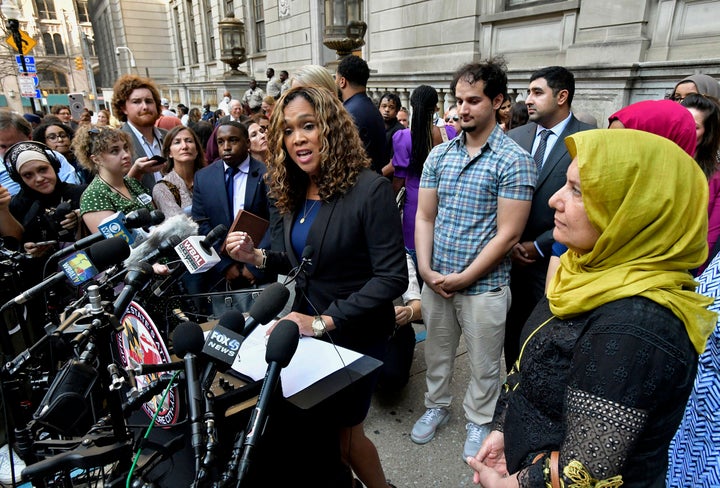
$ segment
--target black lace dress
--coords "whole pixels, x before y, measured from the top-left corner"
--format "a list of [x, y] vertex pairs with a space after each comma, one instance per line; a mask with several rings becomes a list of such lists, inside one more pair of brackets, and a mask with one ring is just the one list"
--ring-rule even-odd
[[546, 299], [540, 302], [525, 326], [520, 343], [523, 347], [519, 371], [510, 375], [496, 408], [494, 428], [503, 432], [508, 471], [512, 473], [520, 471], [519, 482], [522, 487], [544, 487], [550, 482], [549, 457], [550, 451], [559, 451], [559, 474], [566, 486], [595, 486], [599, 480], [606, 480], [605, 486], [620, 486], [620, 475], [623, 487], [664, 486], [668, 445], [680, 422], [695, 377], [697, 356], [682, 322], [669, 310], [645, 298], [633, 297], [608, 303], [588, 313], [566, 320], [553, 319]]

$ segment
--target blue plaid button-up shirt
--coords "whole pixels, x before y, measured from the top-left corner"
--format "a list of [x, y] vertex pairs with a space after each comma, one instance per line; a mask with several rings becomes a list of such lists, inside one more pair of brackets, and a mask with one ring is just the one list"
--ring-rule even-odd
[[[420, 184], [421, 188], [435, 188], [438, 195], [438, 211], [434, 227], [434, 242], [431, 267], [443, 275], [461, 272], [469, 266], [487, 244], [497, 233], [497, 198], [503, 198], [531, 201], [537, 178], [537, 169], [530, 155], [496, 126], [479, 154], [471, 157], [466, 148], [463, 135], [433, 148], [424, 165]], [[497, 267], [462, 293], [470, 295], [481, 294], [500, 286], [509, 285], [510, 257], [505, 257]]]

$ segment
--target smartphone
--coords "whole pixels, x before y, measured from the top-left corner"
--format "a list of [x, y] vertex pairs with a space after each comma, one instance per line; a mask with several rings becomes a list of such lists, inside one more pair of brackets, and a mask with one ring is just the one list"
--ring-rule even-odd
[[164, 164], [167, 160], [167, 159], [159, 155], [155, 155], [149, 158], [149, 159], [154, 161], [156, 162], [152, 165], [155, 166]]
[[85, 108], [84, 101], [84, 95], [81, 93], [69, 93], [68, 96], [69, 107], [71, 112], [71, 116], [74, 121], [78, 121], [83, 113]]

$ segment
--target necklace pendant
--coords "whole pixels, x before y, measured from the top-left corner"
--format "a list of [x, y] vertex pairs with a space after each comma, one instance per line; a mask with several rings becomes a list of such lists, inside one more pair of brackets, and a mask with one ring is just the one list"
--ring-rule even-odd
[[302, 217], [299, 222], [300, 224], [304, 224], [305, 220], [305, 217]]

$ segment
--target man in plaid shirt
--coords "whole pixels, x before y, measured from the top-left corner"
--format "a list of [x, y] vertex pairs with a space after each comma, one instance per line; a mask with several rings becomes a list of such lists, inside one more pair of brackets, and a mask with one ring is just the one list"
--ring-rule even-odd
[[415, 423], [411, 436], [414, 442], [424, 444], [432, 439], [437, 428], [447, 422], [452, 398], [449, 387], [460, 334], [464, 334], [471, 366], [471, 377], [463, 403], [468, 431], [462, 459], [476, 454], [489, 430], [500, 388], [500, 373], [506, 316], [511, 300], [509, 285], [510, 259], [507, 254], [519, 239], [527, 220], [537, 176], [536, 165], [528, 153], [506, 136], [496, 123], [495, 113], [502, 103], [507, 84], [504, 62], [496, 60], [465, 65], [455, 73], [451, 86], [455, 93], [462, 132], [461, 136], [433, 148], [424, 164], [420, 186], [415, 238], [419, 271], [426, 285], [422, 293], [422, 310], [427, 330], [427, 339], [425, 347], [427, 392], [425, 396], [426, 413]]

